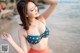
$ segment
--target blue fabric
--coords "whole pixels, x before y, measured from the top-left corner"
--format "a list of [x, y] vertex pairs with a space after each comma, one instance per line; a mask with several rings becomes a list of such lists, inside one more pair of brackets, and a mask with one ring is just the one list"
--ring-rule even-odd
[[28, 42], [32, 44], [36, 44], [39, 43], [42, 38], [46, 38], [49, 34], [49, 30], [46, 26], [46, 29], [44, 33], [39, 36], [40, 35], [34, 35], [36, 36], [30, 35], [29, 34], [27, 38], [26, 38]]

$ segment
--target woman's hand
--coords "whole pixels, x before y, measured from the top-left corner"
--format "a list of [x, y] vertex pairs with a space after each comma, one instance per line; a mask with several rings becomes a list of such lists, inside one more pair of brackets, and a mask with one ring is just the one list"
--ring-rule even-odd
[[51, 4], [57, 4], [57, 0], [42, 0], [45, 2]]
[[5, 32], [3, 32], [1, 36], [1, 37], [3, 40], [7, 40], [7, 41], [12, 39], [11, 35], [9, 33]]

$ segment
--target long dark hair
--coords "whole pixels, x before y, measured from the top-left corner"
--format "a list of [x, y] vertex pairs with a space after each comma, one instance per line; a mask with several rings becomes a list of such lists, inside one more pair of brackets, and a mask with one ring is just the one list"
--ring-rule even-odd
[[31, 21], [30, 21], [29, 17], [26, 17], [27, 11], [27, 6], [28, 2], [32, 2], [35, 3], [33, 1], [29, 0], [20, 0], [17, 4], [17, 9], [20, 16], [20, 18], [22, 22], [22, 24], [19, 24], [23, 26], [25, 30], [28, 30], [30, 25], [31, 25]]

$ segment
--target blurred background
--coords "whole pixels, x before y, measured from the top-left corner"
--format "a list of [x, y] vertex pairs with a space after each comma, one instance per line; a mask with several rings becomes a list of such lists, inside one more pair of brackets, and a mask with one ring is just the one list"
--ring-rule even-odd
[[[50, 30], [50, 34], [49, 38], [48, 42], [49, 40], [49, 45], [51, 52], [52, 53], [80, 53], [80, 0], [57, 0], [58, 4], [57, 8], [56, 8], [46, 21], [47, 26]], [[11, 34], [14, 40], [18, 45], [20, 44], [19, 41], [18, 36], [18, 32], [19, 24], [21, 23], [20, 18], [17, 11], [16, 6], [16, 5], [19, 0], [0, 0], [0, 36], [4, 30], [5, 31]], [[41, 1], [37, 0], [35, 1], [34, 1], [37, 5], [40, 10], [40, 14], [47, 10], [47, 9], [49, 6], [50, 5], [46, 3], [41, 0], [39, 0]], [[7, 53], [17, 53], [16, 51], [7, 41], [3, 40], [0, 38], [0, 45], [3, 44], [8, 44], [9, 46], [9, 52]], [[0, 53], [1, 53], [1, 51], [0, 49]], [[27, 44], [29, 45], [28, 42]], [[29, 46], [28, 49], [30, 48]], [[1, 46], [0, 48], [1, 49]]]

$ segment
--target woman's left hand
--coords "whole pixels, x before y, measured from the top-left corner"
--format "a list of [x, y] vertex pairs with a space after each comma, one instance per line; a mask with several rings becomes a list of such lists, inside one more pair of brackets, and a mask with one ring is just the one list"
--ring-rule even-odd
[[6, 40], [7, 40], [7, 41], [12, 39], [12, 37], [9, 33], [5, 32], [3, 32], [1, 36], [1, 39]]
[[57, 3], [57, 0], [42, 0], [45, 2], [51, 4]]

